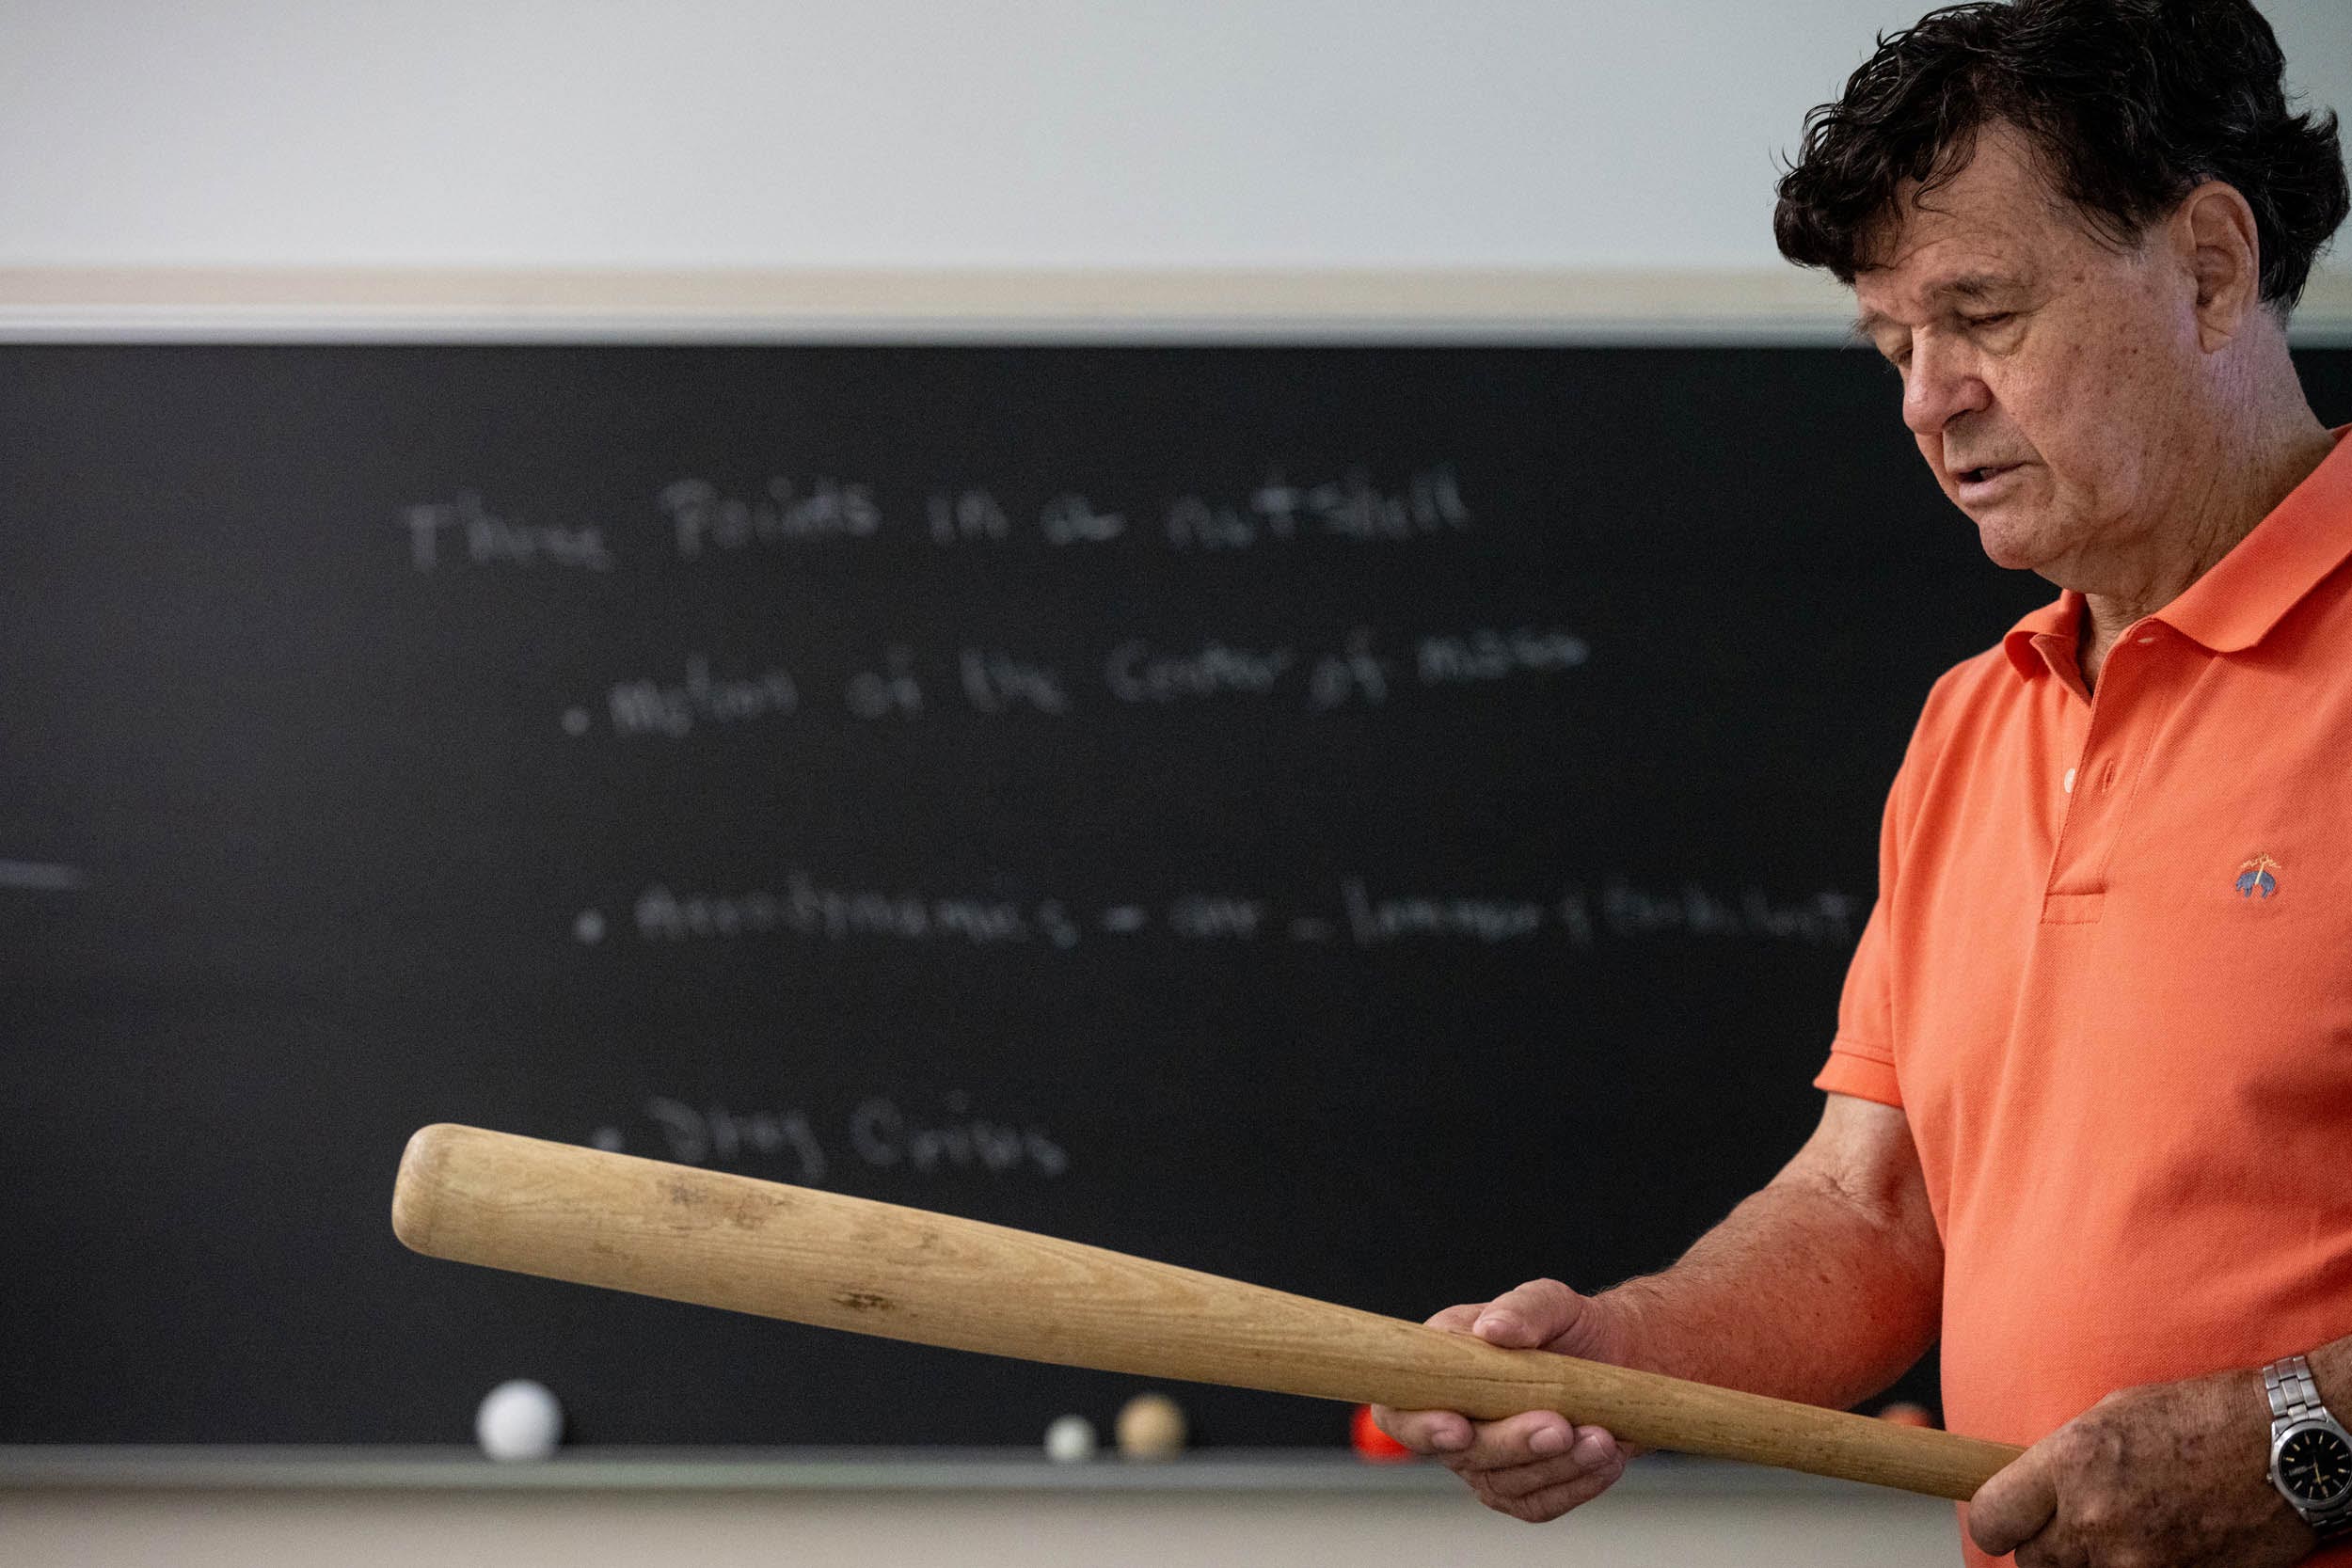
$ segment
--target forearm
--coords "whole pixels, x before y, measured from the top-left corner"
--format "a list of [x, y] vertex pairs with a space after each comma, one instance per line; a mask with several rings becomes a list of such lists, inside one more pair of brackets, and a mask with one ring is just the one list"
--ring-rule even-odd
[[1835, 1117], [1825, 1117], [1823, 1132], [1774, 1181], [1741, 1203], [1668, 1271], [1627, 1282], [1601, 1295], [1617, 1351], [1629, 1364], [1677, 1376], [1840, 1408], [1864, 1401], [1898, 1377], [1934, 1341], [1940, 1312], [1942, 1249], [1904, 1126], [1898, 1158], [1888, 1158], [1884, 1137], [1855, 1160], [1851, 1139], [1824, 1141]]

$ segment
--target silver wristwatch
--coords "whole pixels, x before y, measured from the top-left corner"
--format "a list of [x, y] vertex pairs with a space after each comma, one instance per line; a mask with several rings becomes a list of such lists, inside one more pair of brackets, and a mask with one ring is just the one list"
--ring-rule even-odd
[[2264, 1381], [2272, 1415], [2269, 1478], [2303, 1520], [2325, 1541], [2352, 1528], [2352, 1437], [2323, 1403], [2305, 1356], [2294, 1354], [2264, 1368]]

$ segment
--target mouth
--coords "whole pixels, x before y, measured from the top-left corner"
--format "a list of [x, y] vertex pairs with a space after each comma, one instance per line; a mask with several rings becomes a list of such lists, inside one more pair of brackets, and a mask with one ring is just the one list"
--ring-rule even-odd
[[2024, 466], [2020, 464], [1994, 464], [1953, 471], [1957, 485], [1963, 496], [1971, 498], [1987, 493]]

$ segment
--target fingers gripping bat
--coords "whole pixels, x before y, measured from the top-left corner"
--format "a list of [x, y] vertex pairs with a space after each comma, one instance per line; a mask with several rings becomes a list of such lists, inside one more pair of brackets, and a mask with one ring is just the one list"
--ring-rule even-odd
[[446, 1123], [420, 1129], [407, 1143], [394, 1188], [392, 1227], [406, 1246], [435, 1257], [837, 1329], [1047, 1363], [1414, 1409], [1441, 1407], [1484, 1419], [1548, 1408], [1645, 1446], [1752, 1462], [1963, 1499], [2020, 1451], [1993, 1443], [1537, 1351], [1502, 1349], [1473, 1338], [1035, 1233], [851, 1196]]

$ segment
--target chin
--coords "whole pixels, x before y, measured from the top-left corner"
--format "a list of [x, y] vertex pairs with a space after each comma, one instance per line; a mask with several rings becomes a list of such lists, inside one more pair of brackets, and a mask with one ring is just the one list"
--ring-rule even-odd
[[1971, 517], [1978, 527], [1980, 546], [1989, 560], [2004, 569], [2029, 570], [2040, 566], [2046, 553], [2038, 547], [2039, 540], [2033, 530], [1995, 517]]
[[2026, 541], [2003, 534], [1994, 530], [1979, 528], [1980, 543], [1987, 558], [1995, 565], [2009, 570], [2031, 570], [2041, 562], [2041, 552], [2030, 548]]

